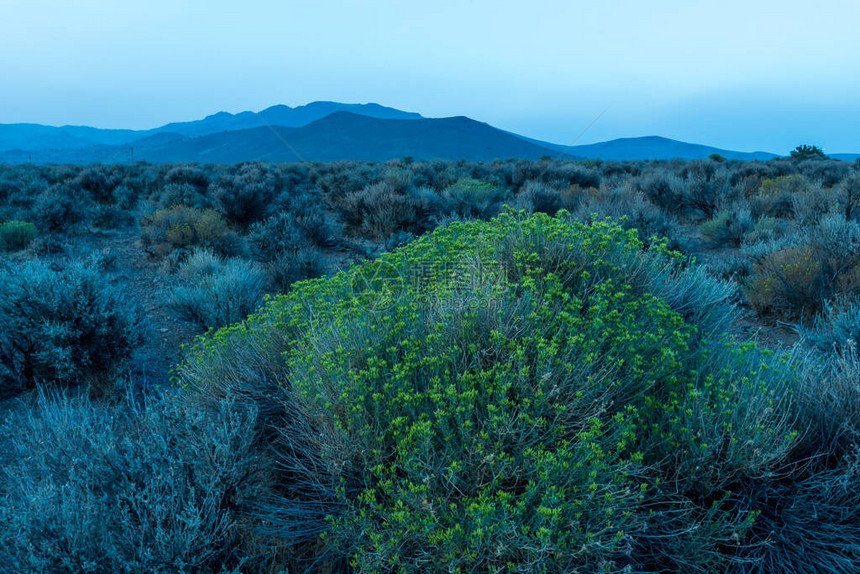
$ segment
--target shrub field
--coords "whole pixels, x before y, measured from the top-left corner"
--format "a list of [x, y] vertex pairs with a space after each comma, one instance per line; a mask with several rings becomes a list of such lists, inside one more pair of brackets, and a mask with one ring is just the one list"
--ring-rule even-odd
[[856, 205], [860, 165], [822, 159], [741, 163], [719, 159], [686, 162], [504, 161], [489, 163], [401, 161], [373, 163], [0, 167], [0, 572], [860, 572], [860, 363], [856, 341], [860, 328], [860, 212]]

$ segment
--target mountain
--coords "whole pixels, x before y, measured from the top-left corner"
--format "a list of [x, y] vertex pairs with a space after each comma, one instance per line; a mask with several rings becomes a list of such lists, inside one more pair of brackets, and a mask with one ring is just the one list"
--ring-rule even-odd
[[80, 149], [0, 152], [0, 163], [126, 163], [131, 161], [133, 147], [134, 160], [158, 163], [196, 162], [205, 163], [234, 163], [253, 160], [278, 162], [355, 160], [382, 161], [409, 156], [422, 159], [464, 159], [474, 161], [488, 161], [500, 158], [537, 159], [549, 155], [551, 151], [483, 123], [464, 117], [429, 119], [381, 119], [340, 111], [301, 127], [291, 128], [271, 126], [228, 131], [193, 137], [171, 132], [151, 135], [122, 146], [96, 146]]
[[[474, 161], [508, 158], [538, 159], [544, 157], [627, 161], [639, 160], [702, 159], [714, 154], [736, 160], [766, 160], [779, 156], [765, 152], [740, 152], [653, 136], [617, 139], [596, 144], [568, 146], [546, 142], [507, 132], [465, 117], [431, 118], [375, 104], [349, 104], [322, 101], [296, 107], [277, 105], [258, 112], [218, 113], [196, 121], [173, 123], [149, 130], [105, 130], [82, 126], [53, 127], [34, 124], [0, 124], [0, 163], [127, 163], [131, 161], [230, 163], [255, 160], [276, 162], [354, 160], [382, 161], [407, 156], [423, 159], [462, 159]], [[831, 154], [834, 158], [849, 161], [858, 160], [859, 154]]]
[[383, 161], [410, 156], [427, 159], [467, 159], [473, 161], [487, 161], [500, 158], [538, 159], [548, 154], [548, 150], [485, 124], [465, 117], [408, 120], [375, 118], [348, 112], [336, 112], [312, 123], [298, 128], [268, 127], [226, 132], [172, 142], [167, 144], [136, 149], [136, 158], [152, 162], [184, 162], [231, 163], [256, 160], [276, 162], [354, 160]]
[[556, 150], [574, 156], [592, 159], [624, 161], [646, 160], [695, 159], [703, 159], [713, 154], [719, 154], [727, 159], [746, 160], [766, 160], [780, 157], [775, 154], [764, 152], [741, 152], [726, 150], [708, 146], [688, 143], [657, 136], [649, 136], [633, 138], [622, 138], [595, 144], [572, 146], [568, 147], [553, 145]]
[[61, 150], [82, 148], [97, 145], [119, 145], [133, 141], [141, 137], [140, 133], [133, 130], [105, 130], [83, 126], [69, 126], [57, 127], [34, 124], [0, 124], [0, 150], [16, 150], [31, 151], [53, 149]]
[[[57, 127], [34, 124], [0, 124], [0, 151], [11, 151], [30, 152], [52, 150], [78, 150], [95, 146], [112, 146], [125, 145], [158, 134], [169, 133], [192, 137], [197, 137], [219, 132], [240, 130], [268, 126], [297, 127], [306, 125], [339, 111], [346, 111], [366, 116], [387, 119], [423, 119], [420, 114], [398, 110], [373, 103], [367, 104], [348, 104], [320, 101], [293, 108], [283, 105], [276, 105], [259, 112], [248, 111], [235, 114], [221, 112], [196, 121], [173, 123], [149, 130], [127, 130], [101, 129], [84, 126], [67, 126]], [[48, 154], [59, 157], [63, 154]]]
[[222, 112], [197, 121], [168, 124], [151, 131], [160, 133], [167, 132], [196, 137], [220, 132], [242, 130], [269, 126], [290, 127], [302, 127], [337, 112], [349, 112], [364, 116], [383, 119], [423, 119], [420, 114], [398, 110], [373, 103], [367, 104], [346, 104], [334, 102], [319, 101], [294, 108], [284, 105], [273, 106], [259, 112], [243, 112], [235, 115]]

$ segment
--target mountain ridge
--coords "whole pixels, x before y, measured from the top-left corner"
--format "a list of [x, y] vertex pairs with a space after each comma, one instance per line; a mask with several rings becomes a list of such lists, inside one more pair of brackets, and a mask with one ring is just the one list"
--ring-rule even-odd
[[338, 111], [352, 111], [366, 116], [393, 119], [423, 119], [422, 115], [412, 112], [407, 112], [373, 103], [361, 104], [348, 104], [326, 101], [317, 101], [294, 108], [280, 104], [272, 106], [258, 112], [245, 111], [233, 114], [221, 110], [202, 119], [185, 122], [173, 122], [147, 130], [105, 129], [73, 125], [53, 126], [31, 123], [0, 124], [0, 151], [28, 152], [70, 150], [102, 145], [129, 145], [134, 142], [159, 133], [175, 133], [190, 137], [198, 137], [223, 131], [232, 131], [270, 125], [286, 127], [301, 127]]
[[[319, 101], [300, 106], [273, 105], [259, 112], [218, 112], [197, 120], [171, 123], [148, 130], [99, 129], [87, 126], [45, 126], [38, 124], [0, 124], [0, 163], [126, 163], [133, 161], [235, 163], [241, 161], [320, 161], [353, 160], [382, 161], [407, 156], [423, 159], [463, 159], [473, 161], [516, 158], [535, 159], [546, 157], [627, 161], [642, 160], [702, 159], [714, 154], [736, 160], [766, 160], [780, 156], [767, 152], [740, 152], [656, 136], [629, 137], [591, 144], [568, 146], [543, 141], [500, 129], [468, 117], [432, 118], [372, 103], [358, 104]], [[831, 154], [835, 158], [853, 162], [860, 154]]]

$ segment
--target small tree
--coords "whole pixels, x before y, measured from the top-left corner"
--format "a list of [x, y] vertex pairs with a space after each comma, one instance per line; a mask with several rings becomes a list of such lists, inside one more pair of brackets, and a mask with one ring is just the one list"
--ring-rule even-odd
[[791, 153], [791, 158], [797, 160], [818, 160], [829, 159], [827, 155], [825, 155], [822, 149], [818, 146], [802, 144], [796, 147]]

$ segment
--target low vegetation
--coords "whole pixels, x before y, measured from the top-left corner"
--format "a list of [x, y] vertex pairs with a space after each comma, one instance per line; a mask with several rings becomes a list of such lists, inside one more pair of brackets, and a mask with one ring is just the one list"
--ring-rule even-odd
[[38, 231], [35, 225], [28, 222], [14, 221], [0, 222], [0, 251], [17, 251], [27, 248], [35, 239], [38, 235]]
[[134, 308], [119, 291], [101, 278], [99, 269], [93, 264], [77, 263], [62, 271], [56, 271], [37, 261], [0, 270], [0, 394], [16, 392], [32, 388], [39, 382], [60, 382], [66, 385], [106, 383], [129, 356], [142, 337], [140, 319]]
[[[207, 166], [0, 167], [0, 396], [0, 564], [13, 571], [106, 572], [172, 571], [817, 572], [855, 572], [860, 561], [858, 481], [860, 234], [856, 204], [860, 167], [800, 149], [791, 159], [744, 163], [717, 157], [691, 162], [420, 162]], [[138, 376], [146, 368], [170, 370], [171, 384], [152, 386]], [[181, 362], [167, 365], [159, 352], [186, 343]]]

